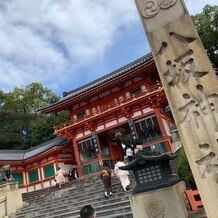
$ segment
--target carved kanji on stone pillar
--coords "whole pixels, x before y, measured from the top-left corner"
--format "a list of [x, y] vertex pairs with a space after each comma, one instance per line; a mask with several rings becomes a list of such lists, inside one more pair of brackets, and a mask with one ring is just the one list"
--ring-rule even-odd
[[202, 157], [198, 160], [195, 162], [198, 164], [202, 167], [201, 171], [201, 173], [202, 171], [201, 178], [206, 179], [209, 174], [213, 173], [217, 183], [218, 183], [218, 174], [217, 176], [218, 168], [218, 159], [217, 155], [213, 152], [211, 151], [210, 146], [211, 145], [205, 144], [200, 144], [199, 147], [201, 151], [202, 155]]
[[141, 20], [150, 44], [155, 62], [171, 109], [188, 159], [206, 211], [208, 217], [217, 217], [216, 213], [218, 206], [217, 162], [218, 152], [218, 85], [216, 76], [191, 19], [183, 0], [135, 0]]

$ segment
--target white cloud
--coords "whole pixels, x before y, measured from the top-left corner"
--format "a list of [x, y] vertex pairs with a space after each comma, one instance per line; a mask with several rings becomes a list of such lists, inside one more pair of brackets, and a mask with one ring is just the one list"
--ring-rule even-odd
[[0, 81], [0, 89], [6, 90], [13, 89], [13, 87], [23, 85], [34, 81], [38, 81], [47, 84], [57, 84], [57, 78], [61, 76], [63, 84], [68, 78], [67, 72], [73, 71], [77, 67], [91, 61], [95, 58], [101, 58], [113, 42], [115, 35], [121, 26], [127, 27], [129, 23], [135, 23], [136, 9], [131, 7], [132, 1], [120, 0], [118, 4], [115, 0], [106, 1], [100, 0], [86, 0], [78, 1], [68, 0], [64, 1], [50, 0], [21, 0], [14, 0], [0, 3], [0, 64], [1, 62], [0, 76], [7, 75], [7, 78]]
[[[73, 80], [74, 74], [79, 67], [90, 63], [96, 59], [101, 59], [113, 44], [119, 34], [125, 34], [123, 30], [130, 31], [132, 26], [141, 25], [134, 1], [134, 0], [55, 0], [9, 0], [0, 2], [0, 89], [6, 91], [10, 91], [16, 86], [21, 86], [35, 81], [40, 82], [52, 89], [57, 89], [70, 79]], [[186, 0], [187, 6], [191, 14], [201, 12], [203, 6], [207, 3], [214, 5], [215, 1], [198, 0], [197, 3], [191, 0]]]

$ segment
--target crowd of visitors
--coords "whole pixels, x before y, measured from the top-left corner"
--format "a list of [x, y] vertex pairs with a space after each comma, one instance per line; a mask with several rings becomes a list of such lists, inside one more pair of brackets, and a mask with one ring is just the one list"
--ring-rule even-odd
[[[55, 179], [54, 179], [56, 183], [56, 186], [60, 188], [62, 187], [63, 184], [64, 186], [65, 180], [64, 174], [67, 174], [67, 172], [63, 171], [59, 166], [55, 175]], [[69, 177], [69, 181], [72, 181], [77, 179], [77, 174], [76, 167], [75, 169], [74, 167], [70, 169], [68, 173]]]
[[[100, 177], [103, 182], [104, 188], [104, 195], [107, 199], [113, 194], [112, 191], [112, 187], [111, 180], [114, 175], [119, 179], [124, 191], [128, 191], [130, 186], [129, 173], [127, 170], [123, 170], [119, 168], [122, 167], [126, 165], [123, 158], [119, 157], [118, 159], [117, 157], [116, 163], [114, 167], [114, 170], [112, 170], [108, 167], [106, 162], [103, 163], [103, 165], [102, 169], [100, 173]], [[86, 205], [81, 208], [80, 213], [80, 218], [96, 218], [96, 213], [94, 208], [90, 205]], [[58, 187], [61, 188], [64, 183], [65, 183], [65, 179], [64, 174], [68, 173], [67, 172], [63, 171], [59, 166], [55, 175], [55, 180]], [[68, 174], [69, 176], [69, 181], [76, 180], [77, 178], [77, 172], [75, 168], [74, 167], [69, 170]], [[134, 152], [131, 148], [127, 148], [126, 151], [126, 155], [128, 159], [128, 162], [131, 162], [133, 159], [133, 155], [139, 151], [134, 150]]]

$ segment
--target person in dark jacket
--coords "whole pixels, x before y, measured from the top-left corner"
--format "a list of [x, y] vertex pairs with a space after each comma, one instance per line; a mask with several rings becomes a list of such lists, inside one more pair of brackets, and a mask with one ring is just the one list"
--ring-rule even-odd
[[75, 168], [71, 168], [69, 171], [69, 179], [70, 181], [75, 180], [76, 180], [77, 176], [77, 172]]
[[104, 185], [105, 193], [104, 192], [105, 198], [109, 199], [108, 198], [108, 196], [112, 195], [111, 182], [111, 170], [108, 168], [106, 163], [103, 163], [103, 168], [100, 174], [101, 177], [101, 181], [102, 179]]

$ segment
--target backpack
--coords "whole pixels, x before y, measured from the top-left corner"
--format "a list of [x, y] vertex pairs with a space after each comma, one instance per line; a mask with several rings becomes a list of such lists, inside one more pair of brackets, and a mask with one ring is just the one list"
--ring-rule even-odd
[[102, 176], [103, 177], [108, 176], [109, 178], [109, 175], [108, 170], [104, 170], [106, 169], [102, 170], [101, 174]]

